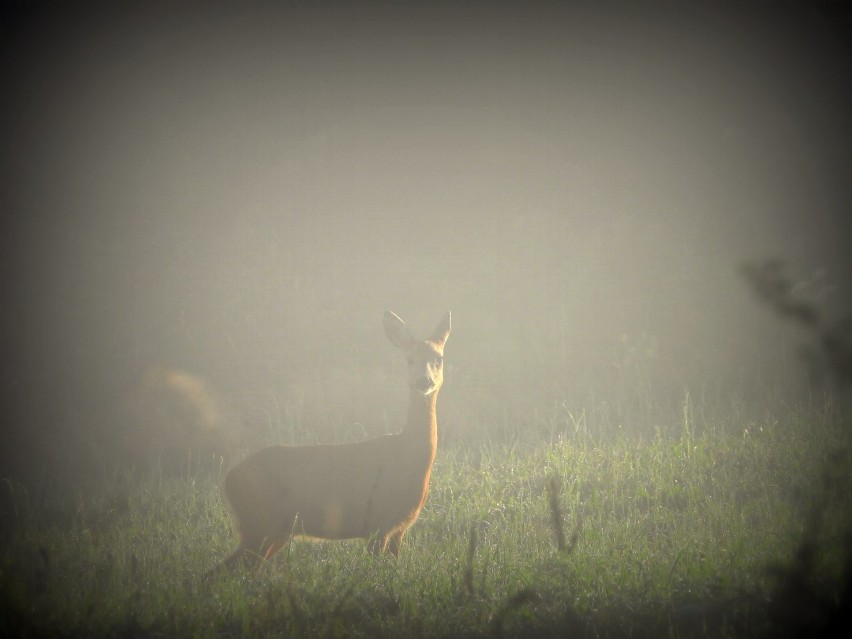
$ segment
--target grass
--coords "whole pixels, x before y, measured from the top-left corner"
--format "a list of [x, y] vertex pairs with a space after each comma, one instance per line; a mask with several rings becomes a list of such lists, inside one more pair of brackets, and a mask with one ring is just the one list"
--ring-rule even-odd
[[368, 556], [362, 542], [295, 542], [255, 574], [222, 575], [205, 582], [200, 576], [228, 554], [234, 543], [230, 515], [220, 493], [222, 470], [197, 468], [172, 477], [158, 467], [104, 471], [100, 480], [72, 486], [2, 482], [1, 636], [310, 636], [333, 637], [580, 636], [753, 636], [778, 631], [780, 595], [798, 578], [813, 598], [797, 618], [807, 617], [816, 602], [828, 602], [829, 613], [841, 598], [850, 521], [849, 434], [840, 415], [798, 410], [775, 422], [694, 427], [685, 419], [679, 435], [594, 441], [585, 429], [577, 429], [551, 443], [461, 443], [439, 449], [429, 500], [397, 560]]

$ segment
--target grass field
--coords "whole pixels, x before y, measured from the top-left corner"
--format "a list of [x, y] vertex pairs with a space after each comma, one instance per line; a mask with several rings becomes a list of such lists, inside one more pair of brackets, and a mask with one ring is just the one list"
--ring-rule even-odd
[[836, 408], [794, 409], [750, 423], [691, 424], [687, 412], [673, 434], [641, 439], [624, 436], [598, 440], [580, 424], [551, 443], [523, 439], [440, 446], [429, 500], [397, 560], [368, 556], [363, 541], [313, 542], [298, 540], [267, 563], [258, 575], [221, 575], [205, 582], [201, 575], [227, 555], [235, 543], [230, 516], [220, 492], [223, 469], [191, 468], [174, 477], [157, 468], [103, 470], [99, 480], [73, 485], [46, 480], [29, 486], [8, 479], [1, 484], [3, 516], [0, 579], [2, 586], [1, 636], [297, 636], [346, 637], [471, 636], [778, 636], [802, 623], [821, 628], [843, 597], [852, 489], [848, 422]]

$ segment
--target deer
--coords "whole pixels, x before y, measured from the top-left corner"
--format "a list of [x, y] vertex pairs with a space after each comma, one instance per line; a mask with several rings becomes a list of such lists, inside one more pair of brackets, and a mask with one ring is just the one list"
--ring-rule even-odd
[[437, 397], [443, 383], [443, 349], [451, 330], [451, 313], [447, 311], [430, 337], [424, 340], [414, 339], [405, 323], [395, 314], [387, 310], [383, 317], [384, 332], [391, 343], [406, 355], [408, 364], [409, 403], [405, 427], [399, 432], [357, 442], [298, 446], [278, 445], [262, 448], [247, 457], [228, 471], [224, 481], [224, 491], [235, 518], [239, 542], [237, 548], [214, 571], [242, 566], [258, 568], [295, 537], [331, 540], [367, 538], [369, 551], [375, 556], [388, 552], [398, 557], [404, 536], [417, 519], [426, 501], [437, 447]]

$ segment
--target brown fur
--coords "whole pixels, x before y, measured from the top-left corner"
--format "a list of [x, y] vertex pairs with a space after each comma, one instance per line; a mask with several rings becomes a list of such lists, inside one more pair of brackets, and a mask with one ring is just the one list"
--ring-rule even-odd
[[414, 339], [397, 315], [386, 311], [384, 319], [385, 331], [390, 341], [405, 353], [409, 362], [410, 399], [407, 424], [403, 432], [355, 443], [306, 446], [273, 446], [259, 450], [231, 469], [225, 479], [225, 491], [236, 518], [240, 541], [238, 547], [220, 567], [231, 567], [242, 564], [256, 565], [274, 554], [295, 535], [326, 539], [371, 538], [370, 549], [374, 554], [390, 550], [394, 555], [398, 554], [405, 533], [417, 518], [428, 494], [429, 481], [437, 444], [436, 400], [443, 381], [442, 349], [450, 332], [450, 312], [446, 314], [431, 337], [424, 341]]

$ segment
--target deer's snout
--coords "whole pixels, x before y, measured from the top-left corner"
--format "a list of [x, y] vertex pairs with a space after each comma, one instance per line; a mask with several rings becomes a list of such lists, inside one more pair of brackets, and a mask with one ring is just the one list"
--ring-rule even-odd
[[425, 393], [427, 393], [434, 389], [435, 384], [433, 379], [428, 376], [424, 376], [417, 380], [415, 385], [417, 389]]

